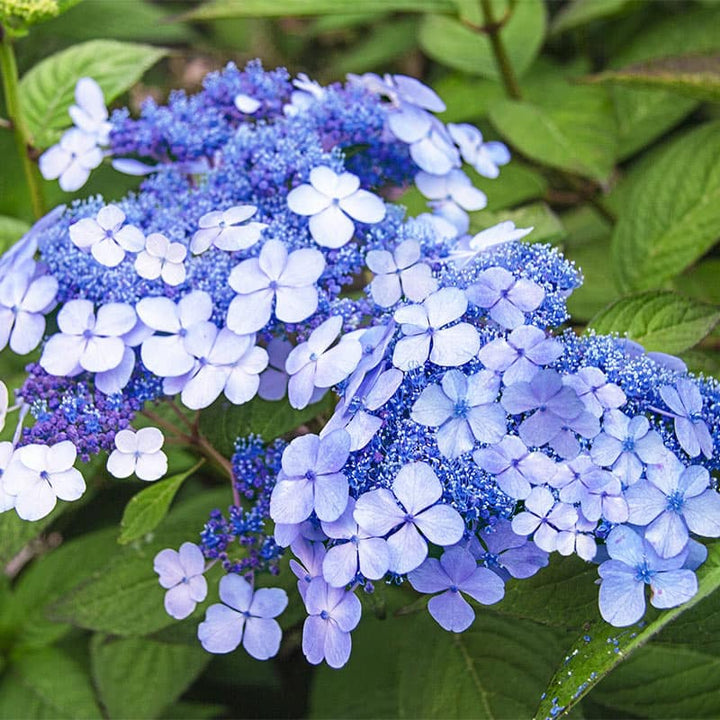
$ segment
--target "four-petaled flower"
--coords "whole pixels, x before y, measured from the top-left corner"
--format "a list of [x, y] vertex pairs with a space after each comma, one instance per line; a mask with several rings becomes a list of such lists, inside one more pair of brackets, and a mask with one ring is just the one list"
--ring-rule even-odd
[[429, 359], [438, 366], [458, 366], [467, 362], [476, 355], [480, 346], [480, 342], [477, 331], [471, 324], [462, 322], [446, 327], [463, 316], [467, 308], [467, 298], [464, 292], [458, 288], [446, 287], [432, 294], [420, 305], [415, 304], [402, 307], [395, 311], [394, 319], [401, 324], [404, 337], [397, 342], [393, 354], [393, 365], [404, 371], [421, 366]]
[[48, 515], [55, 507], [57, 499], [71, 501], [79, 499], [85, 491], [85, 482], [80, 472], [73, 467], [78, 452], [71, 441], [66, 440], [53, 445], [29, 444], [16, 450], [8, 467], [3, 475], [3, 484], [5, 492], [15, 497], [15, 508], [18, 515], [25, 520], [35, 521]]
[[228, 574], [220, 580], [219, 589], [220, 603], [211, 605], [207, 610], [205, 619], [198, 627], [198, 638], [205, 649], [209, 652], [223, 654], [235, 650], [241, 643], [248, 654], [259, 660], [266, 660], [277, 654], [282, 636], [282, 632], [279, 623], [274, 619], [284, 611], [288, 603], [287, 593], [279, 588], [261, 588], [254, 591], [249, 582], [238, 575]]
[[106, 145], [109, 140], [109, 136], [112, 126], [108, 119], [108, 111], [106, 107], [102, 89], [94, 79], [89, 77], [83, 77], [78, 80], [74, 91], [75, 103], [68, 108], [68, 112], [76, 127], [89, 136], [93, 138], [98, 145]]
[[154, 571], [158, 574], [160, 585], [167, 590], [164, 599], [165, 610], [172, 617], [179, 620], [183, 619], [192, 614], [198, 602], [202, 602], [207, 597], [207, 582], [203, 574], [205, 570], [205, 559], [199, 547], [193, 543], [185, 542], [180, 547], [179, 551], [169, 548], [162, 550], [155, 556], [153, 565]]
[[692, 570], [684, 569], [687, 552], [665, 559], [659, 557], [648, 542], [643, 540], [633, 529], [625, 525], [619, 525], [611, 531], [606, 541], [606, 547], [611, 559], [599, 565], [598, 571], [602, 579], [599, 596], [599, 604], [602, 617], [617, 628], [632, 625], [641, 619], [645, 611], [645, 585], [651, 585], [651, 605], [661, 609], [675, 607], [691, 599], [697, 593], [697, 580]]
[[92, 301], [86, 300], [71, 300], [62, 307], [57, 316], [58, 326], [61, 332], [52, 336], [45, 345], [39, 364], [51, 375], [64, 376], [76, 374], [81, 369], [96, 373], [112, 370], [121, 364], [125, 351], [125, 343], [122, 336], [131, 331], [135, 325], [137, 319], [135, 311], [131, 306], [120, 303], [109, 303], [100, 307], [95, 315]]
[[148, 279], [155, 279], [160, 278], [169, 285], [174, 286], [180, 285], [185, 279], [186, 271], [184, 263], [187, 253], [187, 249], [182, 243], [172, 243], [163, 235], [159, 233], [152, 233], [146, 238], [144, 250], [138, 254], [135, 260], [135, 269], [141, 277]]
[[556, 551], [558, 544], [559, 534], [563, 531], [567, 531], [573, 528], [578, 519], [577, 510], [571, 505], [556, 501], [549, 489], [543, 486], [535, 486], [524, 501], [525, 510], [515, 515], [512, 521], [512, 529], [516, 534], [526, 536], [533, 535], [533, 540], [538, 547], [547, 552]]
[[312, 434], [304, 435], [293, 440], [284, 451], [282, 457], [282, 469], [271, 495], [270, 506], [270, 516], [276, 523], [289, 524], [299, 523], [308, 518], [314, 510], [319, 520], [329, 522], [339, 519], [347, 505], [349, 493], [348, 481], [342, 470], [349, 455], [350, 437], [342, 428], [321, 438]]
[[686, 468], [675, 456], [668, 453], [669, 457], [662, 466], [650, 466], [647, 470], [647, 479], [642, 479], [630, 486], [624, 493], [629, 509], [628, 523], [646, 527], [644, 535], [646, 540], [661, 557], [665, 558], [677, 555], [687, 546], [690, 531], [705, 537], [720, 537], [720, 494], [710, 486], [710, 477], [706, 468], [695, 465]]
[[262, 232], [268, 225], [257, 222], [245, 222], [257, 212], [257, 207], [252, 205], [238, 205], [223, 211], [214, 211], [204, 214], [198, 221], [199, 229], [195, 233], [190, 244], [192, 254], [201, 254], [213, 246], [223, 250], [232, 252], [246, 249], [254, 245], [260, 238]]
[[482, 134], [475, 126], [466, 123], [456, 124], [449, 123], [447, 127], [450, 135], [457, 145], [464, 161], [475, 169], [478, 174], [488, 178], [497, 178], [499, 174], [499, 167], [508, 164], [511, 158], [509, 150], [503, 143], [495, 141], [484, 142]]
[[185, 342], [189, 329], [200, 323], [207, 322], [212, 314], [213, 305], [211, 296], [203, 291], [194, 291], [184, 296], [177, 304], [166, 297], [145, 297], [136, 304], [137, 315], [146, 326], [157, 332], [167, 333], [164, 335], [153, 335], [143, 341], [141, 348], [142, 360], [147, 369], [160, 377], [177, 377], [191, 371], [195, 364], [195, 357], [186, 349]]
[[46, 325], [44, 316], [54, 305], [58, 287], [58, 281], [50, 275], [37, 275], [37, 267], [33, 260], [18, 263], [0, 282], [0, 350], [9, 343], [12, 351], [20, 355], [24, 355], [35, 349], [42, 339]]
[[403, 466], [392, 483], [392, 490], [381, 488], [364, 493], [357, 499], [354, 517], [360, 527], [369, 534], [376, 537], [388, 536], [387, 542], [390, 552], [390, 570], [401, 575], [418, 567], [428, 555], [427, 540], [439, 546], [448, 546], [459, 542], [463, 535], [464, 523], [458, 512], [448, 505], [438, 503], [442, 495], [441, 483], [430, 466], [422, 462], [415, 462]]
[[355, 231], [354, 220], [368, 224], [378, 223], [384, 218], [386, 210], [383, 201], [377, 196], [365, 190], [360, 189], [360, 181], [358, 177], [345, 171], [339, 175], [327, 166], [319, 166], [312, 169], [309, 176], [310, 184], [303, 184], [295, 188], [288, 194], [287, 201], [289, 209], [298, 215], [310, 216], [309, 227], [313, 239], [321, 246], [331, 248], [340, 248], [350, 241]]
[[479, 273], [475, 283], [466, 290], [470, 302], [479, 307], [487, 309], [490, 317], [501, 326], [508, 329], [513, 329], [524, 324], [525, 314], [537, 309], [543, 301], [545, 294], [543, 288], [533, 281], [516, 277], [504, 268], [498, 267], [493, 267]]
[[674, 386], [662, 386], [659, 391], [662, 398], [671, 411], [670, 415], [674, 420], [674, 427], [676, 436], [681, 446], [690, 457], [696, 457], [702, 452], [709, 460], [713, 455], [713, 440], [706, 423], [702, 418], [702, 410], [703, 400], [697, 385], [689, 380], [681, 379]]
[[75, 192], [83, 186], [89, 177], [91, 170], [96, 168], [102, 163], [103, 153], [97, 145], [94, 137], [76, 128], [65, 131], [57, 145], [53, 145], [41, 155], [38, 161], [40, 171], [43, 177], [47, 180], [59, 179], [60, 188], [66, 192]]
[[126, 214], [118, 207], [114, 205], [108, 205], [100, 210], [95, 218], [84, 218], [70, 226], [69, 232], [72, 242], [78, 247], [85, 250], [89, 249], [94, 258], [101, 264], [110, 267], [115, 267], [123, 261], [127, 252], [138, 253], [145, 247], [145, 238], [141, 230], [133, 225], [125, 224]]
[[322, 523], [322, 527], [328, 538], [345, 541], [330, 548], [325, 555], [322, 564], [322, 573], [326, 581], [333, 587], [343, 587], [353, 581], [359, 571], [365, 577], [371, 580], [383, 578], [389, 567], [390, 559], [388, 546], [384, 539], [372, 536], [359, 527], [353, 516], [356, 501], [350, 498], [343, 514], [335, 521]]
[[355, 337], [344, 337], [334, 346], [330, 347], [340, 333], [343, 321], [341, 316], [333, 316], [314, 329], [307, 341], [295, 347], [289, 354], [286, 361], [285, 368], [290, 377], [288, 384], [288, 395], [290, 403], [294, 408], [301, 409], [310, 404], [315, 388], [327, 388], [337, 384], [346, 378], [355, 370], [362, 356], [362, 347]]
[[375, 303], [382, 307], [390, 307], [396, 304], [403, 295], [412, 302], [421, 302], [431, 293], [437, 290], [437, 280], [433, 278], [431, 268], [420, 260], [422, 255], [419, 243], [414, 240], [406, 240], [398, 245], [392, 253], [385, 250], [372, 250], [367, 253], [366, 265], [376, 275], [370, 285], [370, 292]]
[[123, 429], [115, 435], [115, 448], [110, 455], [107, 462], [107, 471], [116, 478], [126, 478], [134, 473], [138, 478], [147, 481], [157, 480], [166, 474], [168, 466], [167, 456], [161, 449], [164, 442], [164, 436], [158, 428], [147, 427], [135, 431], [131, 429]]
[[495, 401], [499, 391], [500, 381], [494, 373], [485, 369], [468, 376], [458, 370], [449, 370], [443, 377], [440, 385], [429, 385], [423, 391], [412, 407], [411, 418], [419, 424], [438, 428], [436, 438], [440, 452], [448, 458], [453, 459], [472, 449], [477, 441], [484, 443], [497, 443], [505, 436], [507, 423], [506, 414], [502, 407]]
[[459, 633], [469, 628], [475, 618], [474, 610], [461, 594], [465, 593], [483, 605], [492, 605], [504, 597], [504, 583], [498, 575], [487, 568], [479, 566], [469, 551], [461, 547], [453, 547], [446, 550], [439, 560], [435, 558], [428, 558], [417, 568], [408, 574], [408, 580], [415, 590], [424, 593], [442, 593], [431, 598], [428, 603], [428, 609], [432, 617], [447, 631]]
[[274, 311], [276, 318], [285, 323], [296, 323], [309, 317], [316, 311], [318, 304], [318, 294], [315, 284], [325, 268], [325, 259], [321, 252], [306, 247], [288, 254], [286, 245], [278, 240], [268, 240], [264, 244], [258, 257], [245, 260], [235, 267], [230, 274], [229, 284], [237, 294], [229, 306], [227, 320], [228, 327], [238, 334], [257, 332], [269, 322]]
[[350, 633], [359, 623], [361, 616], [361, 603], [352, 591], [348, 592], [340, 588], [331, 587], [323, 578], [318, 577], [311, 580], [307, 588], [304, 600], [308, 616], [304, 621], [302, 647], [305, 658], [314, 666], [325, 660], [329, 666], [337, 669], [343, 666], [349, 658], [352, 645]]

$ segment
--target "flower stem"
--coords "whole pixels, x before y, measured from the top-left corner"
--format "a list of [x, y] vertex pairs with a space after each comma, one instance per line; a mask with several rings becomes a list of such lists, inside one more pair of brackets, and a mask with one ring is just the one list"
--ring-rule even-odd
[[502, 79], [507, 94], [510, 98], [518, 100], [522, 99], [520, 88], [513, 68], [500, 33], [505, 22], [496, 22], [491, 2], [491, 0], [480, 0], [480, 4], [482, 9], [484, 20], [484, 29], [489, 38]]
[[27, 128], [23, 114], [18, 90], [19, 84], [17, 65], [11, 39], [0, 24], [0, 71], [6, 103], [8, 116], [11, 123], [26, 182], [30, 195], [34, 217], [39, 218], [44, 214], [44, 200], [37, 170], [30, 158], [28, 151], [31, 145], [29, 132]]
[[[190, 428], [191, 432], [187, 433], [172, 423], [149, 410], [145, 409], [139, 412], [154, 423], [172, 434], [173, 438], [193, 447], [222, 470], [230, 478], [234, 505], [241, 506], [239, 494], [234, 481], [234, 476], [231, 462], [215, 449], [199, 431], [195, 424]], [[176, 412], [181, 412], [179, 408], [175, 408]]]

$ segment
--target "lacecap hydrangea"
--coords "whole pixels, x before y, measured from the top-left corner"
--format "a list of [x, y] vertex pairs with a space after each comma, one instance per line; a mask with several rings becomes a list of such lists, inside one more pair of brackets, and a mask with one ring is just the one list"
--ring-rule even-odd
[[[471, 236], [468, 213], [482, 210], [487, 200], [462, 168], [494, 179], [511, 157], [502, 143], [486, 142], [477, 127], [442, 123], [443, 103], [436, 93], [411, 77], [363, 75], [327, 87], [253, 64], [210, 74], [196, 96], [174, 93], [163, 107], [147, 100], [139, 117], [105, 109], [100, 88], [89, 77], [78, 83], [70, 133], [40, 159], [42, 172], [73, 189], [105, 158], [118, 170], [144, 176], [138, 192], [113, 203], [97, 197], [52, 211], [0, 260], [1, 343], [20, 355], [41, 349], [17, 395], [18, 431], [3, 450], [0, 503], [29, 521], [45, 516], [57, 502], [80, 498], [86, 484], [74, 461], [107, 452], [109, 473], [154, 481], [168, 471], [160, 429], [132, 429], [136, 416], [166, 402], [181, 421], [186, 441], [217, 462], [219, 453], [201, 442], [182, 408], [202, 412], [214, 403], [242, 405], [257, 397], [301, 410], [325, 398], [336, 398], [328, 420], [267, 445], [259, 436], [238, 437], [233, 458], [219, 460], [231, 479], [231, 505], [214, 511], [203, 528], [188, 528], [188, 543], [159, 552], [154, 562], [170, 616], [186, 619], [207, 596], [206, 570], [217, 562], [226, 571], [198, 629], [199, 640], [210, 653], [243, 649], [260, 660], [277, 654], [283, 633], [277, 620], [289, 602], [305, 604], [302, 650], [310, 663], [346, 664], [363, 602], [382, 583], [397, 584], [427, 596], [430, 615], [448, 632], [463, 632], [473, 623], [477, 606], [500, 602], [507, 583], [533, 576], [555, 552], [598, 564], [600, 613], [611, 625], [628, 626], [643, 618], [647, 598], [658, 609], [681, 605], [697, 592], [696, 570], [707, 552], [697, 538], [720, 536], [720, 498], [710, 473], [717, 469], [718, 384], [689, 374], [681, 361], [619, 338], [564, 331], [567, 298], [582, 282], [578, 270], [550, 245], [533, 244], [531, 230], [505, 222]], [[428, 200], [428, 212], [412, 218], [392, 199], [413, 183]], [[289, 600], [284, 589], [254, 585], [259, 573], [296, 575], [298, 596]]]

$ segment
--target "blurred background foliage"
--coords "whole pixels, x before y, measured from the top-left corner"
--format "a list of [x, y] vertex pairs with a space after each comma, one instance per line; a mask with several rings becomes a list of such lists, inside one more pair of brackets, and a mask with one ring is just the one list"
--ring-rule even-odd
[[[73, 48], [72, 80], [90, 74], [108, 46], [84, 45], [101, 39], [153, 45], [114, 81], [113, 105], [128, 104], [136, 113], [145, 97], [163, 101], [173, 88], [197, 91], [206, 72], [259, 57], [267, 68], [283, 64], [293, 75], [304, 71], [324, 84], [342, 80], [347, 73], [386, 72], [410, 74], [433, 86], [448, 105], [443, 121], [475, 123], [488, 139], [501, 139], [511, 147], [513, 160], [496, 181], [472, 176], [489, 197], [488, 208], [473, 215], [474, 232], [505, 219], [536, 228], [530, 240], [555, 244], [583, 269], [586, 284], [569, 299], [575, 327], [627, 333], [650, 349], [679, 354], [693, 370], [718, 375], [720, 299], [720, 3], [710, 0], [367, 0], [212, 0], [204, 3], [139, 0], [83, 0], [15, 39], [18, 64], [29, 102], [38, 112], [33, 125], [34, 155], [56, 140], [66, 106], [59, 104], [59, 122], [47, 117], [43, 84], [59, 85], [58, 69], [71, 66], [63, 52]], [[198, 616], [176, 624], [162, 612], [162, 593], [151, 570], [154, 552], [187, 539], [188, 527], [201, 527], [210, 509], [228, 502], [200, 473], [184, 483], [163, 523], [122, 546], [116, 542], [123, 508], [141, 484], [107, 479], [99, 462], [94, 486], [81, 503], [59, 508], [41, 523], [23, 524], [6, 514], [0, 520], [0, 654], [0, 718], [425, 717], [531, 717], [554, 670], [588, 620], [596, 620], [594, 573], [581, 563], [557, 562], [482, 616], [462, 638], [445, 634], [411, 607], [389, 622], [381, 619], [402, 605], [390, 589], [379, 594], [356, 635], [353, 659], [343, 671], [309, 668], [299, 652], [299, 618], [285, 618], [286, 642], [274, 663], [256, 663], [241, 653], [210, 659], [193, 639]], [[706, 597], [600, 682], [573, 711], [573, 717], [717, 717], [719, 713], [720, 598]], [[9, 247], [34, 217], [12, 134], [0, 126], [0, 248]], [[100, 193], [117, 199], [139, 183], [102, 166], [76, 197]], [[3, 380], [16, 388], [25, 360], [3, 359]], [[41, 181], [46, 207], [71, 200], [55, 183]], [[401, 197], [412, 215], [424, 210], [424, 200], [412, 189]], [[170, 467], [189, 469], [193, 458], [177, 453]], [[253, 428], [246, 416], [237, 434]], [[541, 707], [552, 707], [552, 689]]]

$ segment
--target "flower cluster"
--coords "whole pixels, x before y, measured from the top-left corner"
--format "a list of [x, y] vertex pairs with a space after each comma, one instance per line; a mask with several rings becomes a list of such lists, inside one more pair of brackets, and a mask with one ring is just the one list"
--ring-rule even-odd
[[[467, 597], [485, 606], [501, 601], [508, 581], [530, 577], [557, 553], [599, 563], [601, 615], [618, 627], [638, 622], [645, 612], [647, 584], [654, 607], [674, 607], [693, 596], [704, 549], [695, 537], [720, 537], [720, 498], [709, 473], [719, 467], [713, 438], [720, 429], [720, 385], [690, 375], [679, 359], [652, 353], [620, 338], [562, 332], [568, 295], [581, 283], [579, 272], [552, 247], [520, 241], [532, 230], [505, 222], [471, 237], [469, 213], [483, 209], [487, 200], [463, 171], [463, 163], [492, 179], [509, 160], [507, 147], [484, 139], [475, 127], [441, 123], [442, 99], [410, 77], [365, 75], [328, 87], [252, 64], [209, 75], [199, 95], [175, 94], [164, 108], [148, 101], [137, 120], [121, 109], [108, 116], [85, 80], [78, 88], [77, 130], [106, 142], [118, 169], [145, 175], [138, 193], [111, 204], [95, 198], [44, 218], [0, 264], [0, 336], [18, 354], [43, 349], [18, 397], [36, 420], [7, 450], [0, 486], [2, 506], [32, 520], [47, 514], [57, 499], [74, 500], [85, 490], [74, 458], [110, 450], [109, 472], [153, 481], [168, 469], [159, 430], [127, 428], [144, 403], [176, 397], [187, 410], [202, 411], [216, 401], [241, 406], [257, 397], [302, 410], [333, 390], [340, 398], [325, 425], [268, 446], [254, 436], [238, 440], [232, 463], [233, 503], [226, 514], [214, 510], [196, 544], [163, 550], [154, 560], [170, 616], [186, 618], [207, 595], [206, 568], [219, 561], [226, 573], [197, 635], [205, 649], [223, 654], [241, 645], [258, 660], [277, 654], [282, 637], [277, 618], [289, 602], [285, 590], [254, 587], [259, 572], [278, 573], [286, 547], [306, 612], [301, 648], [310, 663], [346, 664], [361, 611], [358, 587], [371, 594], [378, 582], [401, 584], [429, 597], [429, 613], [446, 631], [463, 632], [476, 614]], [[414, 182], [428, 201], [428, 212], [411, 219], [386, 197]], [[56, 324], [47, 338], [45, 315], [57, 306]]]

